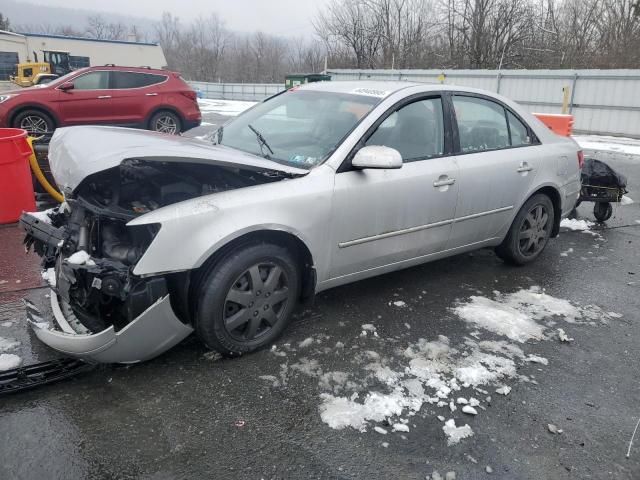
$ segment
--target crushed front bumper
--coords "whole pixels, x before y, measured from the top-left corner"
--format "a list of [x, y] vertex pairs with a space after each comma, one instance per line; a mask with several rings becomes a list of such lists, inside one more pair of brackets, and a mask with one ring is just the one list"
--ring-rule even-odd
[[54, 349], [67, 355], [98, 363], [135, 363], [151, 359], [170, 349], [191, 334], [193, 329], [179, 320], [174, 313], [170, 304], [169, 295], [162, 297], [117, 333], [113, 326], [94, 334], [79, 334], [73, 328], [70, 321], [65, 317], [58, 295], [52, 290], [50, 294], [53, 315], [59, 329], [54, 329], [43, 317], [35, 305], [25, 300], [28, 321], [37, 337], [44, 343]]

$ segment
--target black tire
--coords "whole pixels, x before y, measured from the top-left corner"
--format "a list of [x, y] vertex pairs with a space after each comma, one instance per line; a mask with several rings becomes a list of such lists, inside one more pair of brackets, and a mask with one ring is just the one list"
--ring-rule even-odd
[[[261, 348], [271, 343], [279, 337], [289, 323], [300, 293], [300, 273], [295, 257], [285, 248], [271, 244], [262, 243], [242, 246], [219, 261], [205, 276], [200, 285], [198, 304], [194, 322], [196, 333], [206, 346], [216, 350], [226, 356], [238, 356]], [[258, 281], [255, 275], [261, 275]]]
[[30, 109], [19, 112], [14, 118], [12, 122], [12, 128], [21, 128], [28, 131], [27, 132], [31, 135], [36, 137], [53, 133], [55, 126], [54, 120], [47, 114], [39, 110], [31, 109]]
[[163, 110], [155, 113], [151, 118], [149, 122], [149, 130], [176, 135], [182, 132], [182, 122], [180, 117], [176, 114], [167, 110]]
[[522, 207], [516, 216], [505, 239], [495, 250], [497, 255], [506, 262], [515, 265], [523, 265], [531, 262], [537, 258], [544, 249], [550, 237], [554, 225], [555, 215], [552, 202], [549, 197], [543, 194], [535, 194]]
[[593, 212], [594, 216], [598, 222], [604, 222], [609, 219], [612, 215], [613, 209], [611, 203], [607, 202], [595, 202]]

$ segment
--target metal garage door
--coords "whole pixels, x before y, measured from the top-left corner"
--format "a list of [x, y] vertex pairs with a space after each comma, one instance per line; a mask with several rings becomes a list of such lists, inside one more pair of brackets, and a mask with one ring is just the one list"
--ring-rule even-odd
[[0, 52], [0, 80], [9, 80], [9, 76], [14, 74], [16, 69], [16, 65], [18, 62], [18, 52]]

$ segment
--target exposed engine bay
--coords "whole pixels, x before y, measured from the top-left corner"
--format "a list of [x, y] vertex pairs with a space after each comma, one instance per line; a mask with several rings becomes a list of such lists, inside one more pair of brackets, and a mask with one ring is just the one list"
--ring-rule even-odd
[[190, 323], [185, 287], [184, 272], [143, 278], [133, 274], [133, 269], [160, 229], [160, 225], [126, 226], [129, 220], [162, 207], [205, 195], [281, 180], [288, 175], [268, 170], [260, 171], [199, 163], [171, 162], [132, 159], [124, 161], [118, 166], [90, 175], [72, 192], [67, 194], [65, 203], [43, 214], [24, 214], [20, 223], [27, 233], [24, 243], [42, 257], [46, 277], [59, 298], [62, 312], [75, 332], [82, 334], [93, 334], [112, 326], [116, 332], [124, 328], [160, 299], [170, 296], [173, 309], [184, 324]]

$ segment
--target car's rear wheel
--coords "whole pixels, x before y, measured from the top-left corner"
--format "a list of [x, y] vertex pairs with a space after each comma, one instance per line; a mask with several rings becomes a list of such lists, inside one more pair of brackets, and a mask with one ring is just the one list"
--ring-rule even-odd
[[549, 197], [543, 194], [536, 194], [525, 203], [516, 216], [504, 241], [496, 249], [497, 255], [509, 264], [523, 265], [533, 261], [542, 253], [551, 235], [554, 223], [554, 212], [553, 205]]
[[174, 113], [169, 111], [160, 111], [153, 115], [150, 121], [150, 129], [158, 132], [172, 134], [177, 134], [181, 132], [182, 128], [182, 123], [180, 117]]
[[52, 118], [44, 112], [37, 110], [25, 110], [16, 115], [12, 123], [13, 128], [20, 128], [26, 130], [31, 136], [39, 136], [52, 133], [55, 127], [55, 124]]
[[253, 351], [273, 342], [281, 334], [288, 324], [300, 293], [300, 276], [295, 257], [286, 249], [276, 245], [262, 243], [244, 246], [219, 261], [205, 277], [201, 285], [195, 324], [197, 334], [205, 344], [227, 356], [235, 356]]

